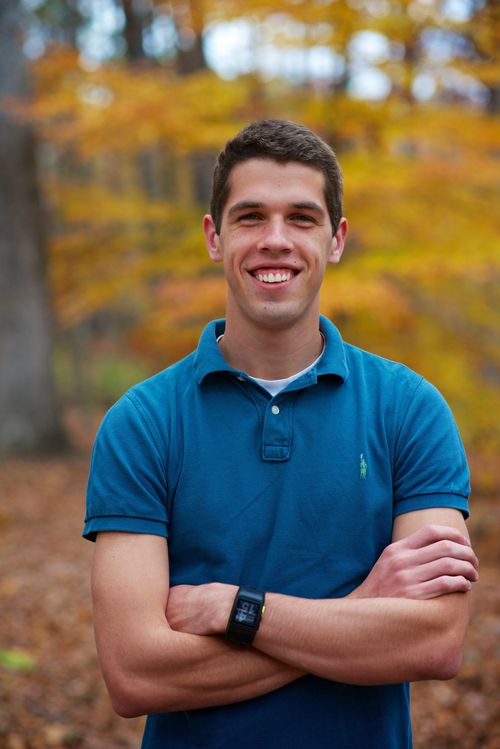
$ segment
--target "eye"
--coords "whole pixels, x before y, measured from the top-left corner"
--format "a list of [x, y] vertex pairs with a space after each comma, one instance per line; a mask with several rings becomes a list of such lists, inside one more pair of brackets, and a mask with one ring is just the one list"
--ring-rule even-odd
[[259, 214], [255, 212], [249, 212], [239, 216], [237, 220], [241, 223], [242, 222], [251, 223], [259, 221], [261, 218], [260, 214]]
[[314, 217], [310, 215], [306, 214], [296, 214], [291, 217], [294, 222], [301, 223], [316, 223], [316, 221]]

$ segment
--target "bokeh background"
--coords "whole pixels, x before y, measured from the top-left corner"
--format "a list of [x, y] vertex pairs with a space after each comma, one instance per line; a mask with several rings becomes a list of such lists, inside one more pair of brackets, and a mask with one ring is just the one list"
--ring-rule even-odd
[[334, 147], [345, 173], [345, 212], [352, 228], [341, 265], [328, 272], [321, 305], [350, 342], [409, 365], [432, 381], [446, 397], [455, 414], [470, 460], [473, 485], [471, 535], [481, 558], [481, 582], [474, 593], [472, 622], [462, 673], [454, 682], [418, 684], [413, 690], [415, 747], [500, 748], [500, 594], [498, 588], [499, 545], [500, 345], [499, 165], [500, 161], [500, 11], [494, 0], [213, 0], [0, 0], [0, 621], [0, 746], [9, 749], [138, 747], [141, 722], [114, 718], [100, 679], [93, 646], [88, 586], [89, 545], [80, 540], [88, 457], [95, 428], [107, 407], [130, 385], [192, 351], [206, 321], [224, 312], [224, 283], [220, 268], [208, 263], [199, 221], [206, 211], [215, 156], [225, 140], [250, 121], [264, 117], [290, 118], [310, 126]]

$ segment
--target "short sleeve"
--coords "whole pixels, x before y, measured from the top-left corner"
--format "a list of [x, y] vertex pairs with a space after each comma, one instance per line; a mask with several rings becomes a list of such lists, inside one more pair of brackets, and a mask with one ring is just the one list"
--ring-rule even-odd
[[165, 462], [166, 448], [159, 443], [159, 437], [154, 431], [153, 425], [144, 418], [138, 400], [130, 393], [126, 393], [109, 411], [103, 421], [97, 435], [92, 454], [87, 492], [87, 502], [83, 536], [93, 541], [99, 531], [116, 531], [146, 533], [167, 537], [167, 492]]
[[422, 378], [414, 391], [402, 416], [396, 441], [394, 463], [394, 514], [398, 515], [411, 511], [433, 507], [448, 507], [457, 509], [468, 517], [468, 499], [470, 491], [469, 473], [465, 453], [459, 433], [450, 409], [439, 391]]

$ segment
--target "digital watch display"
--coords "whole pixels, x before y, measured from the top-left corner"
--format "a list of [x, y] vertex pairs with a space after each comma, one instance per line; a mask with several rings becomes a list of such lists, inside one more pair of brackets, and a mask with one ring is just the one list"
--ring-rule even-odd
[[260, 621], [265, 608], [265, 593], [251, 588], [240, 587], [236, 595], [228, 621], [225, 635], [226, 639], [239, 644], [250, 645], [252, 642], [259, 627]]

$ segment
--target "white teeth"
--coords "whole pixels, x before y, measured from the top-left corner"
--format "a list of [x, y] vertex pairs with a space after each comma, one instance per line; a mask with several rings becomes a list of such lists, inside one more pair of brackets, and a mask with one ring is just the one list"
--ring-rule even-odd
[[257, 277], [259, 281], [267, 283], [277, 283], [287, 281], [289, 281], [291, 277], [291, 272], [277, 272], [275, 273], [272, 272], [268, 273], [257, 273]]

